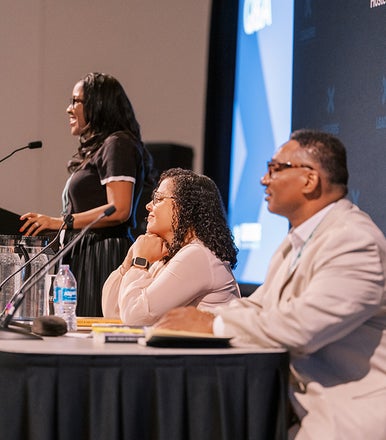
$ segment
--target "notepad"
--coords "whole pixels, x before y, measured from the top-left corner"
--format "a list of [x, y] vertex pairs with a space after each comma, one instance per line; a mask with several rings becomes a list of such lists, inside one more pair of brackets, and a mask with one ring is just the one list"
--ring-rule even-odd
[[122, 320], [114, 318], [98, 317], [77, 317], [77, 324], [78, 330], [84, 331], [88, 331], [92, 330], [92, 325], [95, 324], [122, 324]]
[[230, 343], [231, 337], [219, 337], [209, 333], [204, 333], [183, 331], [152, 328], [145, 328], [145, 337], [146, 345], [160, 347], [191, 348], [223, 348], [230, 347]]

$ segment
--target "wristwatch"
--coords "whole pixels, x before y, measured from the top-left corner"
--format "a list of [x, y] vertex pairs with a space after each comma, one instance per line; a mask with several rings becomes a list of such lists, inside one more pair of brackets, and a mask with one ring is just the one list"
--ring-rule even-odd
[[132, 259], [131, 267], [132, 266], [142, 269], [149, 269], [150, 265], [149, 261], [145, 258], [140, 257], [136, 257]]
[[72, 230], [73, 228], [74, 218], [72, 214], [68, 214], [64, 216], [63, 220], [66, 225], [67, 230]]

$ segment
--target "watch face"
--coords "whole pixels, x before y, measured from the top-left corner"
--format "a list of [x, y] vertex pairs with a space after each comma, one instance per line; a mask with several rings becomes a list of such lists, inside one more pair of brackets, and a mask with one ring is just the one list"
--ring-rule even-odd
[[132, 261], [132, 265], [137, 266], [135, 267], [146, 268], [150, 267], [148, 262], [145, 258], [139, 257], [135, 257]]

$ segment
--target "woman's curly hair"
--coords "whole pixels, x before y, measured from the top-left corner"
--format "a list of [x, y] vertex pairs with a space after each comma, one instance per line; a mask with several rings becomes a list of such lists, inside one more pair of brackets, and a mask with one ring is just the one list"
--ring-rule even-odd
[[172, 243], [168, 245], [168, 259], [172, 258], [186, 243], [186, 239], [191, 232], [222, 261], [228, 261], [233, 269], [236, 265], [238, 250], [234, 243], [232, 235], [227, 223], [225, 211], [222, 199], [216, 184], [207, 176], [197, 174], [190, 170], [179, 168], [172, 168], [162, 173], [155, 191], [163, 180], [167, 178], [171, 179], [173, 187], [174, 210], [173, 215], [173, 226], [174, 238]]

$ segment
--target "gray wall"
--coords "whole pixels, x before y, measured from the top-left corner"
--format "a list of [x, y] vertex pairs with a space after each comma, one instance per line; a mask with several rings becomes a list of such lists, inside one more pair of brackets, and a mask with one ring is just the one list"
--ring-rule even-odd
[[349, 198], [368, 214], [386, 234], [385, 202], [386, 198], [386, 36], [386, 5], [375, 7], [369, 2], [357, 0], [349, 1], [324, 0], [307, 4], [307, 14], [305, 14], [305, 0], [295, 0], [293, 104], [292, 119], [293, 128], [311, 127], [330, 132], [339, 137], [345, 145], [348, 153], [349, 183]]
[[73, 86], [86, 72], [101, 71], [114, 75], [121, 81], [131, 100], [142, 129], [144, 141], [166, 141], [191, 145], [194, 149], [194, 169], [201, 172], [202, 166], [207, 54], [209, 29], [210, 0], [87, 0], [0, 0], [0, 53], [1, 57], [0, 108], [1, 133], [0, 138], [0, 158], [33, 140], [43, 140], [42, 150], [26, 150], [19, 152], [0, 164], [0, 207], [19, 213], [35, 211], [57, 216], [61, 208], [61, 192], [67, 176], [66, 163], [76, 150], [77, 140], [70, 133], [66, 112]]

